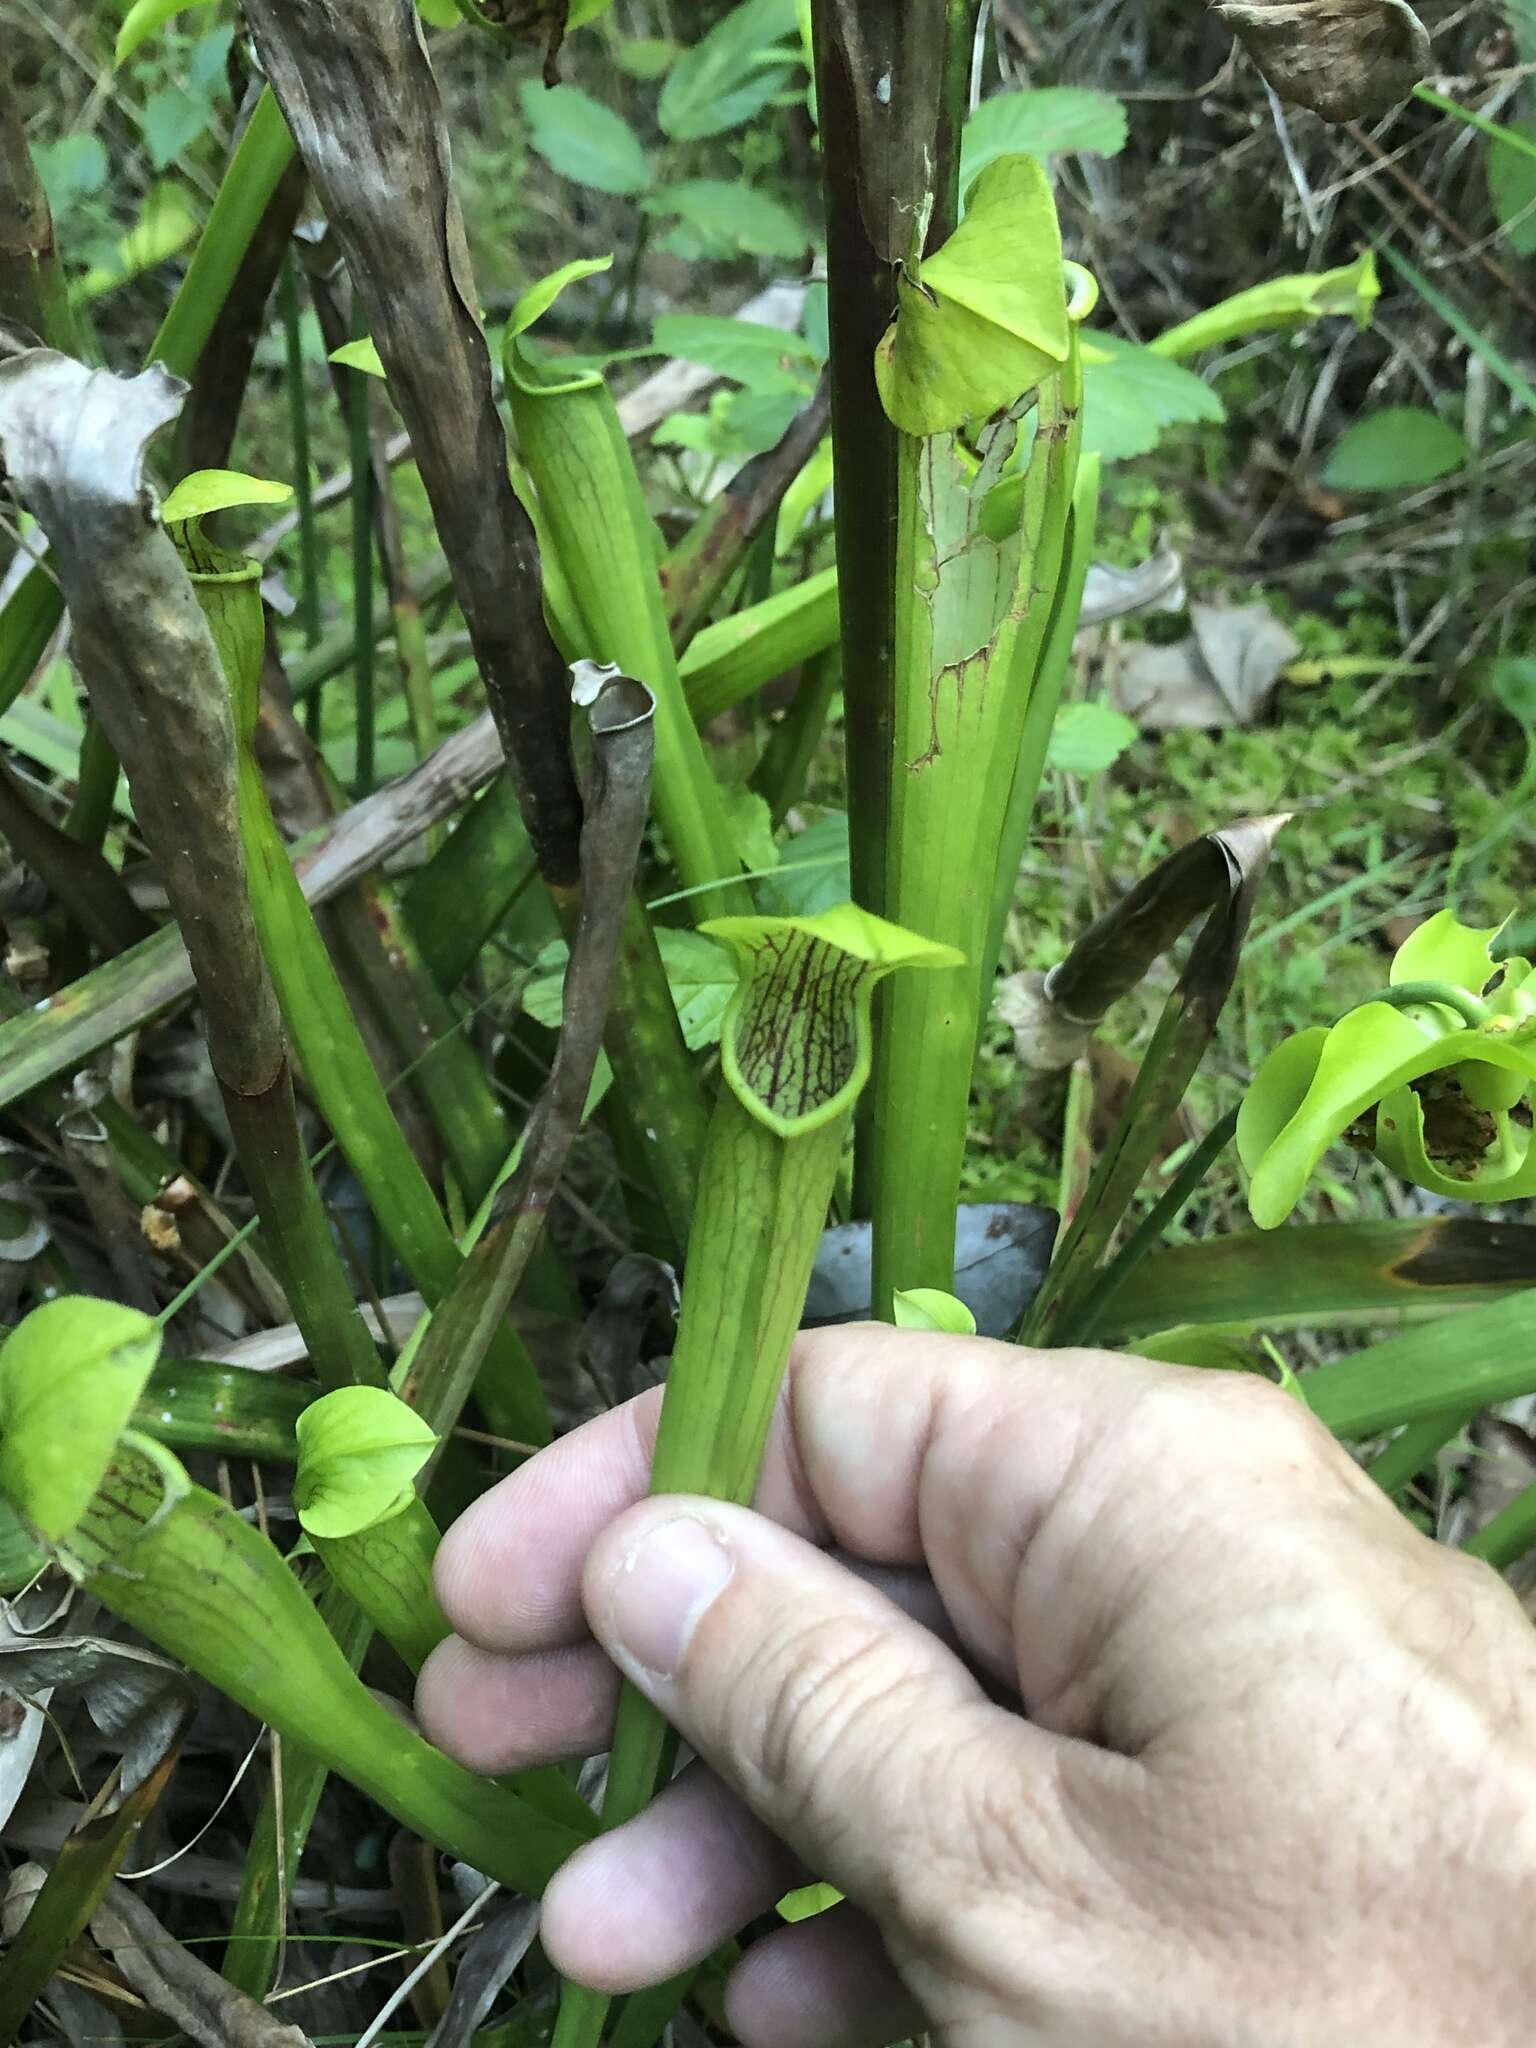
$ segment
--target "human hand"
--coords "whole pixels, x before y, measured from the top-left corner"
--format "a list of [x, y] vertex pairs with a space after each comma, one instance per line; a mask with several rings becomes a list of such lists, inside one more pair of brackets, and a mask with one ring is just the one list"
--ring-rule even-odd
[[832, 1881], [848, 1903], [758, 1941], [732, 1972], [726, 2013], [748, 2048], [884, 2042], [926, 2026], [953, 2040], [1054, 2048], [1225, 2048], [1523, 2042], [1536, 1989], [1536, 1635], [1492, 1571], [1420, 1537], [1297, 1402], [1250, 1377], [1189, 1371], [1099, 1352], [1041, 1352], [867, 1325], [803, 1337], [793, 1359], [753, 1512], [691, 1497], [644, 1498], [660, 1390], [596, 1420], [541, 1454], [470, 1508], [442, 1541], [436, 1585], [457, 1634], [428, 1660], [417, 1697], [427, 1733], [476, 1769], [503, 1771], [606, 1747], [620, 1667], [676, 1725], [700, 1757], [636, 1820], [578, 1851], [548, 1887], [542, 1940], [562, 1972], [602, 1990], [636, 1989], [682, 1970], [810, 1875]]

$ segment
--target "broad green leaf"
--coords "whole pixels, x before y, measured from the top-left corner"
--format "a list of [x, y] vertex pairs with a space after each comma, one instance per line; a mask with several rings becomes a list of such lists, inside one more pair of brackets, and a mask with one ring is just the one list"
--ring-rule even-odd
[[[1504, 232], [1504, 244], [1523, 257], [1536, 256], [1536, 154], [1529, 154], [1501, 138], [1491, 141], [1487, 159], [1487, 174], [1491, 203]], [[1536, 120], [1517, 124], [1514, 130], [1536, 149]]]
[[978, 174], [1003, 155], [1024, 154], [1040, 159], [1063, 153], [1119, 154], [1128, 139], [1124, 104], [1107, 93], [1072, 86], [1003, 91], [982, 102], [968, 118], [962, 135], [961, 186], [966, 190]]
[[79, 1295], [59, 1297], [30, 1312], [0, 1347], [0, 1490], [47, 1542], [62, 1543], [68, 1538], [93, 1498], [159, 1354], [162, 1333], [152, 1317], [115, 1303]]
[[999, 158], [972, 185], [964, 218], [948, 241], [921, 265], [921, 278], [903, 277], [898, 286], [898, 311], [876, 351], [875, 374], [884, 410], [901, 431], [918, 436], [938, 434], [1011, 407], [1068, 358], [1070, 330], [1059, 230], [1050, 185], [1043, 168], [1031, 157]]
[[353, 1386], [334, 1389], [306, 1408], [295, 1423], [299, 1457], [293, 1497], [302, 1527], [316, 1538], [337, 1539], [355, 1535], [402, 1512], [414, 1497], [413, 1481], [437, 1444], [436, 1434], [405, 1402], [383, 1387]]
[[1047, 753], [1048, 764], [1059, 772], [1088, 776], [1106, 771], [1137, 738], [1139, 729], [1131, 719], [1108, 704], [1098, 703], [1072, 703], [1061, 707], [1052, 726]]
[[744, 866], [749, 872], [757, 873], [774, 868], [780, 857], [768, 804], [762, 796], [743, 784], [722, 784], [721, 794], [733, 838]]
[[[731, 957], [723, 947], [687, 928], [657, 927], [656, 935], [669, 987], [688, 1049], [697, 1051], [719, 1043], [724, 1017], [738, 979]], [[562, 939], [541, 951], [537, 965], [539, 971], [523, 993], [523, 1007], [534, 1020], [552, 1031], [561, 1026], [565, 966], [569, 953]]]
[[1155, 337], [1147, 346], [1157, 355], [1178, 359], [1262, 331], [1295, 328], [1326, 316], [1349, 316], [1362, 329], [1369, 325], [1380, 290], [1374, 251], [1366, 248], [1352, 264], [1325, 271], [1284, 275], [1239, 292]]
[[292, 485], [223, 469], [208, 469], [191, 472], [175, 485], [161, 504], [161, 519], [166, 524], [205, 517], [223, 510], [252, 505], [282, 504], [293, 496]]
[[173, 164], [202, 133], [207, 124], [210, 108], [208, 99], [175, 84], [154, 92], [145, 104], [141, 122], [145, 142], [154, 170], [163, 171]]
[[727, 13], [671, 65], [657, 107], [657, 121], [664, 133], [678, 141], [696, 141], [728, 132], [751, 119], [788, 84], [796, 61], [792, 52], [774, 47], [794, 32], [797, 24], [795, 0], [747, 0]]
[[109, 167], [106, 149], [94, 133], [78, 132], [62, 136], [50, 144], [39, 145], [33, 152], [35, 167], [54, 216], [65, 216], [81, 199], [88, 199], [100, 191], [106, 181]]
[[209, 4], [209, 0], [134, 0], [120, 26], [114, 48], [114, 66], [121, 66], [133, 52], [171, 18], [190, 7]]
[[614, 55], [619, 68], [628, 76], [645, 83], [653, 83], [662, 77], [679, 56], [679, 45], [665, 37], [640, 37], [623, 40]]
[[756, 885], [757, 900], [767, 910], [789, 916], [812, 916], [847, 900], [850, 892], [850, 834], [847, 813], [829, 809], [784, 844], [778, 869]]
[[646, 212], [677, 219], [699, 239], [701, 255], [728, 256], [740, 253], [765, 257], [799, 258], [805, 253], [811, 238], [805, 222], [780, 201], [762, 191], [739, 182], [696, 178], [662, 188], [642, 201]]
[[960, 953], [892, 925], [850, 903], [804, 918], [725, 917], [708, 921], [699, 930], [726, 943], [736, 955], [740, 980], [727, 1013], [722, 1040], [722, 1072], [732, 1091], [752, 1115], [781, 1137], [798, 1137], [830, 1124], [852, 1105], [867, 1078], [871, 1057], [870, 1006], [874, 987], [883, 976], [901, 967], [944, 968], [964, 964]]
[[1395, 953], [1388, 975], [1391, 986], [1414, 981], [1444, 981], [1479, 995], [1494, 971], [1490, 948], [1502, 926], [1478, 929], [1461, 924], [1450, 909], [1441, 909], [1413, 931]]
[[1220, 396], [1197, 374], [1147, 348], [1110, 334], [1084, 331], [1081, 342], [1084, 370], [1083, 451], [1098, 454], [1106, 463], [1150, 453], [1170, 425], [1206, 422], [1220, 424], [1227, 417]]
[[1384, 491], [1425, 485], [1462, 467], [1471, 452], [1462, 434], [1425, 407], [1389, 407], [1364, 417], [1347, 430], [1334, 447], [1322, 471], [1322, 481], [1335, 488], [1351, 491]]
[[335, 364], [382, 379], [387, 376], [376, 346], [371, 337], [363, 336], [345, 343], [330, 352], [328, 360]]
[[92, 301], [176, 254], [196, 237], [201, 224], [185, 188], [173, 180], [155, 187], [147, 197], [134, 224], [117, 244], [113, 263], [93, 265], [74, 287], [81, 298]]
[[709, 315], [675, 314], [661, 316], [655, 323], [654, 342], [659, 352], [701, 365], [724, 378], [758, 392], [809, 392], [819, 363], [810, 344], [801, 337], [764, 324]]
[[423, 20], [430, 26], [438, 28], [456, 27], [462, 18], [452, 0], [417, 0], [417, 8]]
[[976, 1335], [975, 1317], [965, 1303], [952, 1294], [936, 1288], [918, 1288], [910, 1290], [896, 1290], [893, 1295], [895, 1325], [899, 1328], [954, 1334]]
[[651, 168], [644, 149], [625, 118], [573, 85], [559, 85], [549, 89], [532, 78], [523, 82], [519, 99], [529, 126], [529, 143], [559, 175], [586, 187], [619, 196], [632, 196], [645, 192], [652, 182]]

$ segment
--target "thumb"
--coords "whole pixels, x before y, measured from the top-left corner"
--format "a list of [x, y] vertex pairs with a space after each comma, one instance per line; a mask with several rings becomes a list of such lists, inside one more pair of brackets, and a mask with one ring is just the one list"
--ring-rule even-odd
[[[649, 1500], [618, 1518], [594, 1545], [584, 1573], [583, 1598], [592, 1629], [610, 1656], [706, 1761], [806, 1864], [874, 1914], [910, 1918], [914, 1872], [948, 1867], [973, 1852], [997, 1875], [996, 1788], [1016, 1788], [1008, 1823], [1018, 1831], [1018, 1864], [1036, 1880], [1081, 1857], [1070, 1852], [1075, 1830], [1062, 1812], [1061, 1741], [988, 1700], [970, 1671], [939, 1639], [826, 1554], [757, 1513], [706, 1499], [670, 1496]], [[965, 1841], [966, 1818], [991, 1813], [987, 1844]]]

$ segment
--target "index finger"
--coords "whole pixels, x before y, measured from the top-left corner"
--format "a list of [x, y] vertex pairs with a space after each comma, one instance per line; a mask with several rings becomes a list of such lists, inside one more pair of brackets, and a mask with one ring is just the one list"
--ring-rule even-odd
[[[995, 1401], [1003, 1380], [1014, 1394], [1030, 1388], [1037, 1399], [1071, 1376], [1081, 1405], [1083, 1358], [1101, 1358], [1120, 1373], [1166, 1370], [1101, 1354], [1031, 1353], [984, 1339], [951, 1338], [864, 1323], [802, 1334], [795, 1345], [769, 1437], [753, 1506], [813, 1542], [832, 1540], [874, 1564], [915, 1565], [923, 1560], [917, 1480], [942, 1395], [958, 1420], [967, 1402]], [[647, 1493], [662, 1392], [658, 1387], [591, 1421], [542, 1452], [475, 1502], [447, 1532], [438, 1551], [435, 1578], [439, 1602], [457, 1633], [483, 1649], [506, 1653], [560, 1647], [587, 1637], [579, 1586], [587, 1552], [606, 1525]]]

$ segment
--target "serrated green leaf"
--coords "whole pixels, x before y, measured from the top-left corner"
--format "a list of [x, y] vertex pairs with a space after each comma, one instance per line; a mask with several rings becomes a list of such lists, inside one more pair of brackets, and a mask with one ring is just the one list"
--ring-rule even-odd
[[759, 873], [777, 866], [780, 854], [774, 835], [772, 817], [768, 804], [762, 796], [744, 784], [724, 784], [721, 793], [733, 839], [745, 868], [750, 872]]
[[1387, 407], [1358, 421], [1339, 438], [1322, 471], [1323, 482], [1337, 489], [1353, 491], [1381, 491], [1425, 485], [1464, 466], [1470, 452], [1464, 436], [1426, 407]]
[[[737, 971], [726, 948], [687, 928], [658, 927], [656, 935], [666, 976], [686, 1045], [695, 1052], [718, 1043], [726, 1011], [737, 984]], [[528, 1014], [547, 1029], [557, 1030], [561, 1025], [565, 966], [569, 953], [563, 939], [543, 949], [536, 964], [539, 971], [524, 991], [523, 1005]]]
[[1223, 422], [1227, 414], [1217, 393], [1197, 374], [1147, 348], [1107, 333], [1085, 331], [1081, 338], [1084, 371], [1083, 452], [1097, 453], [1106, 463], [1151, 453], [1167, 428], [1178, 424]]
[[1048, 178], [1039, 163], [1026, 156], [1001, 157], [982, 172], [970, 190], [965, 215], [945, 245], [922, 263], [920, 280], [903, 276], [898, 285], [898, 311], [876, 350], [875, 376], [884, 410], [900, 431], [920, 437], [945, 432], [1011, 407], [1069, 356], [1070, 328], [1059, 228]]
[[893, 1310], [896, 1327], [951, 1334], [976, 1335], [975, 1317], [965, 1303], [951, 1293], [933, 1287], [907, 1290], [895, 1290], [893, 1296]]
[[938, 968], [962, 965], [963, 957], [953, 948], [930, 941], [848, 903], [804, 918], [724, 917], [699, 926], [701, 933], [725, 942], [736, 956], [740, 981], [728, 1009], [722, 1039], [722, 1072], [733, 1093], [755, 1118], [782, 1137], [799, 1137], [831, 1123], [853, 1104], [867, 1077], [871, 1058], [870, 1004], [875, 985], [886, 974], [903, 967]]
[[775, 47], [797, 27], [795, 0], [746, 0], [723, 17], [671, 65], [657, 107], [657, 122], [665, 134], [678, 141], [696, 141], [728, 132], [749, 120], [783, 89], [793, 73], [795, 58], [791, 53]]
[[293, 496], [292, 485], [223, 469], [207, 469], [190, 472], [176, 484], [162, 502], [160, 512], [162, 521], [167, 524], [205, 517], [223, 510], [258, 504], [282, 504]]
[[965, 190], [982, 170], [1006, 154], [1024, 154], [1040, 159], [1063, 153], [1119, 154], [1127, 141], [1127, 122], [1123, 103], [1107, 93], [1075, 86], [1001, 91], [978, 105], [965, 124], [962, 137], [961, 184]]
[[1057, 771], [1085, 776], [1101, 773], [1108, 769], [1137, 738], [1139, 729], [1131, 719], [1106, 703], [1068, 703], [1058, 712], [1050, 733], [1047, 757], [1049, 765]]
[[656, 320], [653, 338], [658, 351], [712, 370], [715, 374], [757, 392], [805, 392], [811, 388], [818, 365], [814, 351], [804, 338], [760, 323], [707, 315], [671, 314]]
[[121, 66], [136, 49], [176, 14], [195, 6], [210, 4], [210, 0], [134, 0], [120, 26], [114, 48], [114, 66]]
[[803, 255], [811, 239], [807, 225], [783, 203], [762, 191], [741, 183], [697, 178], [665, 187], [649, 195], [642, 203], [647, 213], [679, 219], [698, 237], [704, 254], [719, 256], [745, 254], [766, 257], [797, 258]]
[[0, 1348], [0, 1491], [49, 1543], [66, 1540], [92, 1500], [158, 1356], [162, 1333], [152, 1317], [119, 1304], [80, 1295], [60, 1297], [30, 1312]]
[[777, 870], [757, 885], [757, 899], [765, 910], [787, 916], [812, 916], [847, 900], [850, 893], [850, 832], [847, 814], [840, 810], [828, 810], [785, 843]]
[[302, 1527], [315, 1538], [338, 1539], [355, 1535], [403, 1511], [413, 1497], [413, 1480], [435, 1448], [438, 1437], [409, 1406], [386, 1388], [350, 1385], [331, 1391], [305, 1409], [295, 1424], [299, 1455], [293, 1498]]
[[559, 175], [585, 187], [619, 196], [634, 196], [649, 190], [653, 176], [645, 149], [624, 117], [574, 86], [561, 84], [550, 89], [531, 79], [523, 82], [519, 99], [529, 126], [529, 143]]

